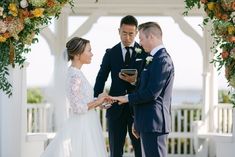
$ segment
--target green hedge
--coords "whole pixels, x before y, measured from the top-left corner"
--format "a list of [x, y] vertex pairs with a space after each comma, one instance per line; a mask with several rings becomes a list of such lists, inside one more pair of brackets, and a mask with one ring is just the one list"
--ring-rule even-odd
[[27, 91], [27, 103], [34, 104], [42, 103], [44, 100], [42, 92], [40, 88], [28, 88]]

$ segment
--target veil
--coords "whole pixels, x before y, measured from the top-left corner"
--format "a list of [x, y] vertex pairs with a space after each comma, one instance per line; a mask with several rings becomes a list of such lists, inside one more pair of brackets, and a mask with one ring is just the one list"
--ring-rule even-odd
[[52, 80], [46, 94], [48, 98], [47, 97], [48, 100], [51, 104], [53, 112], [54, 117], [54, 127], [53, 125], [54, 131], [56, 131], [61, 128], [68, 117], [68, 109], [69, 107], [67, 97], [67, 89], [66, 91], [67, 82], [68, 60], [67, 51], [66, 49], [61, 53], [56, 53], [54, 57], [55, 57], [54, 68], [54, 72]]

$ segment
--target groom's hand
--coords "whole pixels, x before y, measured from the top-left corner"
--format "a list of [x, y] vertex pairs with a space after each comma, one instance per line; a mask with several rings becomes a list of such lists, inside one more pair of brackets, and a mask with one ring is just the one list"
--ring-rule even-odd
[[119, 102], [117, 103], [120, 105], [127, 103], [129, 100], [128, 99], [128, 95], [123, 96], [113, 97], [111, 98]]
[[132, 128], [132, 134], [136, 137], [134, 138], [139, 139], [140, 138], [140, 134], [139, 133], [135, 128], [133, 123]]

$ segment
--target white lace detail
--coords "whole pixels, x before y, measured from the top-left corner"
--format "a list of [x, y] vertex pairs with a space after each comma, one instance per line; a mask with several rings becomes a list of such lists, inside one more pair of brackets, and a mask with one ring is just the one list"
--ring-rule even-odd
[[80, 70], [73, 67], [70, 67], [68, 70], [68, 93], [68, 99], [70, 103], [71, 112], [75, 114], [82, 114], [87, 112], [88, 111], [88, 107], [87, 104], [93, 100], [93, 88]]

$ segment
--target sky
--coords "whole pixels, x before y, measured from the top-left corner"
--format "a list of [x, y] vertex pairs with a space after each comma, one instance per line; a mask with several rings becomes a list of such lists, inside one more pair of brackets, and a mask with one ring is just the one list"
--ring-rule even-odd
[[[141, 23], [149, 21], [155, 21], [159, 23], [162, 29], [163, 33], [163, 42], [168, 52], [171, 56], [173, 60], [175, 68], [175, 76], [174, 89], [202, 89], [202, 53], [198, 45], [189, 37], [182, 32], [179, 27], [177, 23], [170, 17], [144, 17], [136, 16], [137, 20]], [[91, 41], [92, 51], [94, 55], [92, 59], [92, 63], [88, 65], [83, 65], [82, 70], [92, 85], [94, 85], [96, 76], [97, 74], [106, 48], [110, 48], [117, 44], [120, 40], [118, 32], [119, 24], [121, 17], [117, 16], [113, 17], [102, 17], [94, 24], [89, 33], [82, 37], [89, 39]], [[41, 86], [43, 87], [48, 85], [51, 81], [53, 76], [54, 60], [52, 53], [54, 52], [50, 52], [49, 48], [44, 38], [39, 35], [39, 43], [32, 45], [31, 48], [32, 51], [27, 55], [27, 62], [29, 62], [29, 66], [27, 69], [27, 86], [30, 87]], [[69, 20], [69, 36], [85, 21], [87, 17], [70, 17]], [[203, 22], [201, 17], [186, 17], [187, 22], [202, 36], [202, 31], [199, 25]], [[222, 71], [220, 75], [218, 75], [218, 85], [219, 89], [226, 89], [227, 84]], [[53, 31], [53, 24], [49, 26]], [[110, 84], [110, 78], [106, 84], [106, 85]], [[136, 40], [138, 43], [138, 34]]]

